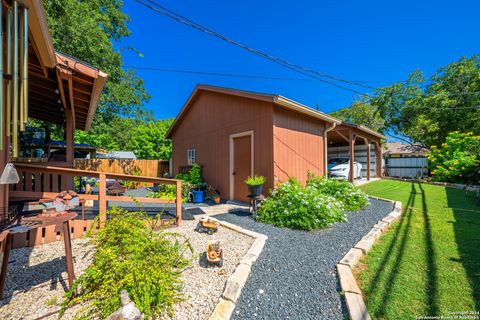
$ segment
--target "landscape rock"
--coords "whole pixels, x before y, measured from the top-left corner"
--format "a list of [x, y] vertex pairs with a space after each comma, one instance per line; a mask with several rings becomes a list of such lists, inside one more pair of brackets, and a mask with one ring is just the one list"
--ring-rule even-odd
[[222, 297], [235, 303], [240, 295], [243, 288], [250, 273], [251, 267], [245, 264], [239, 264], [235, 271], [232, 275], [227, 281]]
[[341, 288], [343, 292], [350, 292], [354, 293], [361, 294], [361, 291], [358, 286], [350, 267], [345, 265], [339, 264], [337, 264], [337, 268], [338, 276], [340, 280]]
[[365, 237], [361, 239], [354, 247], [361, 250], [365, 254], [369, 252], [373, 246], [374, 242], [375, 244], [375, 239], [372, 237]]
[[351, 320], [370, 320], [371, 318], [361, 295], [356, 293], [346, 292], [345, 294], [345, 298], [350, 317]]
[[347, 253], [340, 261], [340, 264], [342, 264], [350, 266], [350, 268], [354, 268], [358, 263], [363, 254], [362, 250], [354, 248], [351, 248]]
[[122, 290], [120, 294], [120, 298], [122, 307], [105, 319], [108, 320], [140, 320], [144, 319], [144, 315], [140, 311], [135, 305], [135, 303], [130, 300], [127, 290]]
[[235, 307], [234, 303], [228, 300], [221, 298], [220, 301], [215, 308], [213, 312], [208, 319], [211, 320], [226, 320], [230, 319], [232, 313]]

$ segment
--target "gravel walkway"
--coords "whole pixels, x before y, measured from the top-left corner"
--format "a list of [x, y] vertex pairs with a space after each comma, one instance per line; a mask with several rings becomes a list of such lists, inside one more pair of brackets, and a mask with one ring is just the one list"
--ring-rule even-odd
[[339, 223], [328, 229], [314, 232], [307, 232], [284, 229], [253, 221], [246, 212], [241, 211], [215, 216], [216, 218], [236, 224], [244, 228], [268, 235], [268, 240], [259, 258], [254, 264], [249, 278], [236, 305], [232, 319], [342, 319], [348, 316], [344, 305], [339, 294], [340, 289], [336, 274], [336, 265], [346, 252], [362, 238], [378, 220], [382, 218], [392, 210], [392, 204], [388, 202], [370, 198], [371, 206], [362, 211], [349, 213], [348, 223]]
[[[241, 259], [246, 253], [252, 244], [254, 239], [248, 236], [224, 227], [220, 227], [216, 233], [210, 236], [204, 233], [198, 233], [194, 231], [198, 221], [183, 221], [181, 225], [174, 230], [189, 237], [194, 249], [194, 257], [200, 257], [193, 260], [191, 268], [183, 272], [182, 277], [184, 285], [184, 292], [187, 300], [174, 306], [175, 314], [173, 320], [194, 320], [207, 319], [213, 311], [219, 300], [224, 289], [226, 281], [234, 271]], [[207, 248], [207, 244], [209, 239], [221, 240], [224, 253], [224, 263], [223, 268], [213, 267], [209, 267], [203, 254]]]
[[[221, 226], [214, 235], [194, 232], [198, 220], [193, 221], [183, 221], [180, 226], [169, 230], [184, 235], [189, 238], [194, 250], [192, 265], [181, 274], [184, 284], [184, 292], [186, 300], [174, 306], [175, 315], [172, 319], [185, 320], [207, 319], [217, 304], [222, 293], [227, 279], [234, 271], [239, 262], [249, 249], [254, 239], [248, 236]], [[6, 299], [0, 301], [0, 319], [35, 319], [57, 310], [67, 287], [66, 280], [63, 240], [53, 243], [31, 248], [12, 249], [9, 266], [9, 273], [6, 290]], [[91, 263], [94, 249], [88, 239], [73, 240], [74, 265], [77, 276]], [[222, 268], [208, 266], [202, 254], [205, 250], [209, 239], [221, 239], [224, 250], [224, 264]], [[82, 306], [75, 306], [68, 309], [62, 319], [73, 319], [76, 312]], [[45, 319], [58, 319], [58, 314], [53, 314]]]

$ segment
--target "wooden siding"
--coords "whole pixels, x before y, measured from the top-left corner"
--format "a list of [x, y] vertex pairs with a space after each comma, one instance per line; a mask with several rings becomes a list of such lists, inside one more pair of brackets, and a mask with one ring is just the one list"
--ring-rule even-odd
[[273, 131], [274, 153], [274, 173], [276, 182], [282, 182], [288, 179], [288, 177], [296, 177], [300, 182], [305, 182], [309, 171], [319, 176], [324, 174], [324, 140], [323, 136], [325, 128], [325, 122], [305, 116], [305, 115], [287, 110], [276, 108], [274, 112]]
[[230, 199], [230, 135], [248, 131], [254, 131], [254, 173], [265, 176], [267, 180], [265, 187], [265, 192], [273, 186], [273, 147], [272, 142], [273, 104], [262, 101], [212, 92], [204, 92], [191, 102], [192, 106], [181, 120], [181, 124], [172, 136], [173, 146], [172, 166], [174, 175], [178, 172], [180, 166], [187, 166], [187, 149], [196, 149], [196, 162], [203, 166], [203, 172], [206, 182], [219, 190], [223, 199]]

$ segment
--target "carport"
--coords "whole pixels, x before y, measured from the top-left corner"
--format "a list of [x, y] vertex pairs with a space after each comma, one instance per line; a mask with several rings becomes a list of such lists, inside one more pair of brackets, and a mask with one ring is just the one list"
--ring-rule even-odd
[[[328, 129], [326, 147], [327, 159], [334, 157], [349, 157], [349, 181], [354, 182], [354, 162], [356, 159], [363, 160], [358, 162], [364, 162], [366, 165], [365, 179], [370, 180], [372, 176], [378, 177], [382, 177], [382, 165], [381, 140], [387, 140], [387, 137], [364, 126], [354, 124], [346, 122], [340, 124], [334, 125]], [[372, 175], [372, 166], [374, 170]], [[372, 157], [372, 152], [375, 155]]]

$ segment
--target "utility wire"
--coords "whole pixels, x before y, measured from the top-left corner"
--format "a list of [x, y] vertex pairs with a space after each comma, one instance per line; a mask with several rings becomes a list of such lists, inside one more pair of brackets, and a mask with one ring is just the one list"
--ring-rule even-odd
[[196, 71], [190, 70], [174, 69], [155, 67], [146, 67], [128, 66], [124, 66], [127, 68], [139, 70], [154, 71], [164, 72], [179, 73], [189, 74], [208, 75], [213, 76], [232, 77], [247, 78], [258, 79], [275, 80], [298, 81], [308, 81], [311, 79], [303, 78], [296, 78], [284, 77], [270, 76], [252, 75], [246, 74], [224, 73], [212, 72]]
[[[448, 107], [439, 107], [434, 109], [441, 110], [449, 109], [451, 110], [464, 109], [476, 109], [480, 110], [480, 105], [475, 105], [477, 106], [462, 106], [456, 107], [452, 106]], [[425, 109], [425, 107], [421, 106], [410, 105], [406, 105], [405, 108], [412, 108]]]
[[341, 89], [363, 95], [363, 93], [358, 91], [332, 82], [321, 78], [321, 77], [330, 79], [336, 81], [358, 86], [369, 89], [375, 89], [375, 88], [358, 82], [342, 79], [318, 72], [287, 61], [252, 48], [237, 42], [194, 21], [173, 11], [168, 9], [154, 1], [150, 0], [145, 0], [149, 3], [139, 0], [134, 0], [138, 3], [148, 8], [172, 19], [183, 24], [220, 39], [231, 44], [239, 47], [256, 55], [271, 61], [308, 77], [313, 78]]

